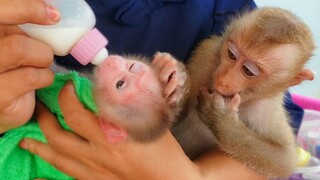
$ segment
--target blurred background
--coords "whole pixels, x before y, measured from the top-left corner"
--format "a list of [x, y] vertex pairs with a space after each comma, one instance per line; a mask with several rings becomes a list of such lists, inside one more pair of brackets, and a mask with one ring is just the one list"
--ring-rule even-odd
[[255, 0], [256, 4], [261, 7], [262, 6], [275, 6], [287, 9], [294, 13], [298, 16], [309, 25], [313, 34], [316, 44], [316, 50], [314, 51], [314, 55], [310, 60], [306, 66], [311, 69], [316, 73], [316, 78], [312, 81], [304, 82], [297, 86], [290, 88], [290, 92], [298, 94], [315, 98], [320, 98], [320, 1], [316, 0], [302, 0], [304, 1], [298, 0]]

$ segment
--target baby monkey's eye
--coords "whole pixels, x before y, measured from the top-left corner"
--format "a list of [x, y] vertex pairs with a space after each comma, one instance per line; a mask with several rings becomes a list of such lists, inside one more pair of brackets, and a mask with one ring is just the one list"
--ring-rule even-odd
[[129, 71], [131, 71], [131, 70], [135, 64], [134, 63], [130, 66]]
[[117, 89], [121, 89], [123, 86], [125, 82], [124, 80], [121, 80], [116, 83], [116, 87]]
[[142, 63], [134, 63], [130, 66], [129, 71], [130, 72], [136, 74], [138, 74], [142, 72], [143, 71], [143, 67]]

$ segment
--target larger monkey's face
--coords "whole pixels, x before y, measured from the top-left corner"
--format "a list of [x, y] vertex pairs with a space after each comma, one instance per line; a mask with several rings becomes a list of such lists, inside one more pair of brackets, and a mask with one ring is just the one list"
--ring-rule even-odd
[[226, 41], [221, 51], [221, 62], [217, 70], [214, 81], [214, 90], [227, 97], [231, 97], [237, 93], [241, 94], [246, 93], [246, 94], [259, 91], [263, 91], [264, 84], [268, 84], [269, 86], [284, 86], [280, 88], [288, 88], [283, 84], [290, 81], [290, 76], [294, 77], [291, 71], [296, 63], [297, 48], [291, 44], [286, 44], [272, 45], [263, 47], [250, 47], [243, 41], [239, 42], [235, 41]]
[[263, 65], [259, 64], [255, 60], [248, 57], [236, 43], [228, 41], [223, 46], [220, 57], [221, 57], [221, 62], [214, 77], [214, 89], [218, 92], [226, 97], [232, 96], [237, 93], [241, 93], [243, 90], [247, 89], [250, 84], [255, 82], [263, 76]]
[[150, 91], [156, 94], [160, 94], [160, 84], [156, 83], [158, 81], [150, 67], [143, 63], [135, 60], [125, 59], [120, 56], [109, 56], [104, 63], [100, 65], [96, 73], [98, 87], [107, 94], [109, 100], [114, 101], [114, 103], [127, 104], [132, 104], [135, 98], [140, 93], [147, 91], [145, 90]]

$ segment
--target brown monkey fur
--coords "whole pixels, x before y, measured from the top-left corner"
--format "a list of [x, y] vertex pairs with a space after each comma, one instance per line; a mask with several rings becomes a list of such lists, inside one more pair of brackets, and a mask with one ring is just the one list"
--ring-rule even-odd
[[190, 96], [181, 114], [180, 119], [173, 127], [173, 132], [188, 156], [193, 159], [212, 148], [218, 148], [258, 172], [271, 178], [280, 177], [287, 177], [293, 173], [297, 160], [295, 138], [289, 123], [289, 117], [283, 105], [284, 93], [289, 87], [300, 83], [305, 80], [313, 80], [313, 75], [311, 71], [303, 67], [312, 54], [314, 44], [311, 33], [307, 25], [289, 11], [278, 8], [267, 7], [248, 12], [231, 22], [221, 37], [213, 36], [203, 41], [197, 48], [187, 64], [187, 68], [191, 82]]

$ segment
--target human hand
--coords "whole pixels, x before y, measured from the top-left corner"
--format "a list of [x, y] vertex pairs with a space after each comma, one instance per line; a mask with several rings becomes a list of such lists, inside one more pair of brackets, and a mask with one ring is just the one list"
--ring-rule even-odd
[[31, 139], [26, 139], [21, 142], [20, 146], [38, 155], [56, 167], [56, 168], [77, 179], [169, 179], [201, 179], [197, 167], [188, 158], [184, 153], [180, 146], [171, 134], [169, 130], [158, 140], [148, 143], [141, 143], [127, 139], [126, 141], [115, 143], [109, 141], [110, 136], [125, 136], [122, 131], [102, 122], [102, 129], [99, 123], [99, 119], [92, 113], [84, 108], [77, 98], [72, 85], [68, 83], [61, 91], [59, 98], [59, 103], [66, 122], [75, 133], [63, 130], [53, 115], [42, 105], [37, 106], [36, 111], [36, 115], [40, 126], [49, 144], [45, 144]]
[[0, 134], [10, 129], [20, 126], [29, 120], [34, 110], [35, 104], [35, 97], [34, 90], [51, 84], [54, 76], [48, 68], [51, 64], [53, 60], [53, 51], [46, 45], [29, 37], [20, 29], [15, 25], [31, 22], [29, 23], [44, 24], [55, 24], [59, 19], [59, 13], [52, 7], [48, 5], [42, 0], [0, 0], [0, 83], [2, 86], [0, 93]]

